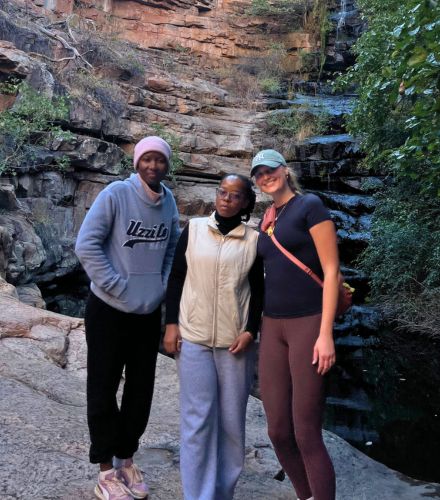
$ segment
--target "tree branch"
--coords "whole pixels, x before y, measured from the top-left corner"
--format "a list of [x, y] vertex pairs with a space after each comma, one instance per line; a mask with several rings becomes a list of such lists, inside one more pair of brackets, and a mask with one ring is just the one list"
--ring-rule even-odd
[[72, 51], [74, 55], [75, 58], [78, 58], [82, 60], [90, 69], [94, 69], [92, 65], [80, 54], [76, 48], [71, 45], [63, 38], [60, 35], [53, 33], [45, 28], [39, 25], [38, 24], [38, 29], [43, 33], [52, 38], [58, 41], [67, 49]]

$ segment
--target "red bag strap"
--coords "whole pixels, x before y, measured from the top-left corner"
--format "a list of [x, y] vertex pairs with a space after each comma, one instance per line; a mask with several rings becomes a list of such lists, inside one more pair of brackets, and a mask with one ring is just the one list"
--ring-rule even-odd
[[274, 204], [271, 204], [266, 210], [264, 214], [260, 229], [268, 234], [272, 241], [279, 250], [292, 262], [308, 275], [317, 283], [323, 288], [323, 281], [308, 267], [304, 264], [292, 254], [285, 249], [279, 242], [276, 238], [274, 234], [275, 223], [276, 219], [276, 209]]
[[272, 231], [270, 235], [271, 240], [276, 246], [288, 259], [299, 267], [303, 271], [322, 287], [323, 287], [323, 281], [308, 267], [304, 264], [292, 254], [285, 249], [279, 242]]

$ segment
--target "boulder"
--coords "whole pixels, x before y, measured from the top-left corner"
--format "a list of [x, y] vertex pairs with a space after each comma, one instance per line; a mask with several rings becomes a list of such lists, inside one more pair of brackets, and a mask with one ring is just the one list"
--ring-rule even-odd
[[[3, 500], [29, 497], [36, 498], [90, 500], [98, 469], [88, 463], [88, 437], [85, 400], [85, 378], [86, 354], [83, 321], [28, 306], [1, 292], [0, 286], [0, 405], [1, 422], [0, 446], [7, 459], [0, 462], [0, 493]], [[159, 500], [182, 497], [179, 469], [178, 381], [174, 360], [160, 355], [158, 361], [155, 392], [149, 426], [141, 441], [136, 457], [150, 485], [151, 496]], [[437, 495], [440, 485], [425, 483], [405, 477], [370, 459], [333, 434], [324, 431], [324, 437], [335, 465], [337, 477], [337, 500], [360, 500], [364, 498], [379, 498], [383, 500], [416, 500]], [[266, 422], [261, 402], [251, 396], [248, 407], [245, 469], [237, 485], [236, 498], [244, 498], [284, 500], [295, 498], [292, 487], [287, 479], [282, 482], [273, 479], [280, 468], [266, 433]]]
[[19, 300], [25, 304], [33, 306], [37, 308], [46, 309], [46, 305], [41, 293], [40, 289], [38, 287], [35, 283], [30, 283], [30, 284], [18, 286], [16, 288]]

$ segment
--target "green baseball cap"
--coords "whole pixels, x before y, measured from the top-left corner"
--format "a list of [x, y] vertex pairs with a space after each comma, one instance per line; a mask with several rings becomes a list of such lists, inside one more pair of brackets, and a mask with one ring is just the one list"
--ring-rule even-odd
[[250, 176], [253, 176], [257, 167], [262, 166], [266, 166], [273, 169], [277, 168], [281, 166], [287, 166], [285, 158], [278, 152], [272, 149], [267, 149], [259, 152], [253, 158], [251, 167]]

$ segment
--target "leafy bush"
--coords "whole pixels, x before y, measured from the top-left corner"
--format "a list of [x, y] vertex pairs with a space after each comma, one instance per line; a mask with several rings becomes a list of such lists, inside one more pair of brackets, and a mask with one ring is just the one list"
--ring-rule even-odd
[[283, 18], [285, 22], [292, 22], [293, 19], [301, 19], [312, 5], [312, 1], [304, 0], [252, 0], [251, 6], [248, 10], [248, 14], [256, 16], [273, 17]]
[[[70, 133], [63, 130], [59, 123], [68, 117], [68, 107], [67, 100], [62, 97], [52, 99], [38, 92], [24, 82], [11, 81], [1, 85], [0, 93], [17, 93], [17, 100], [12, 108], [0, 113], [0, 174], [7, 173], [13, 173], [22, 168], [23, 164], [32, 160], [32, 145], [48, 146], [52, 139], [71, 137]], [[68, 159], [63, 157], [54, 161], [64, 170], [68, 164]]]
[[323, 134], [329, 128], [330, 116], [324, 112], [317, 114], [312, 114], [306, 109], [293, 107], [286, 112], [282, 112], [276, 111], [271, 113], [268, 117], [266, 123], [266, 130], [272, 135], [299, 140], [302, 140], [310, 136]]
[[379, 0], [358, 0], [370, 28], [361, 37], [354, 47], [358, 62], [339, 82], [343, 85], [358, 84], [359, 98], [353, 114], [348, 121], [349, 132], [360, 138], [365, 155], [365, 165], [389, 177], [389, 185], [379, 198], [373, 222], [371, 243], [361, 259], [362, 264], [371, 277], [372, 294], [399, 323], [418, 331], [427, 331], [434, 324], [438, 314], [440, 282], [440, 235], [437, 223], [440, 213], [440, 89], [438, 84], [440, 76], [440, 2], [436, 0], [383, 1]]
[[183, 162], [179, 156], [181, 139], [173, 133], [166, 130], [164, 125], [157, 123], [152, 124], [152, 128], [155, 134], [159, 136], [169, 143], [172, 150], [172, 155], [170, 169], [169, 174], [173, 179], [176, 174], [182, 170], [183, 166]]
[[301, 72], [310, 73], [318, 73], [320, 66], [320, 54], [316, 52], [310, 52], [303, 50], [305, 49], [300, 49], [299, 54], [300, 62], [300, 66]]
[[341, 80], [342, 84], [358, 83], [359, 87], [359, 101], [348, 123], [349, 129], [361, 138], [363, 147], [367, 154], [367, 163], [373, 167], [382, 167], [385, 162], [388, 170], [400, 179], [406, 177], [418, 181], [422, 190], [433, 196], [440, 196], [440, 137], [438, 133], [440, 126], [440, 91], [438, 87], [440, 72], [440, 5], [438, 0], [410, 0], [406, 2], [371, 0], [359, 0], [368, 21], [369, 29], [356, 44], [357, 63]]
[[267, 76], [260, 79], [259, 83], [260, 87], [262, 91], [262, 92], [270, 94], [276, 94], [280, 92], [281, 88], [281, 83], [279, 79], [277, 77], [273, 76]]
[[374, 286], [373, 291], [380, 294], [394, 294], [404, 290], [413, 295], [419, 293], [426, 287], [435, 287], [440, 286], [440, 267], [438, 266], [440, 254], [440, 230], [438, 226], [438, 222], [440, 215], [440, 200], [433, 201], [419, 196], [412, 183], [406, 182], [406, 191], [402, 191], [403, 185], [399, 183], [378, 195], [378, 203], [375, 214], [371, 235], [371, 243], [362, 258], [363, 263], [368, 272]]
[[440, 198], [430, 198], [420, 193], [417, 184], [408, 180], [398, 182], [378, 195], [378, 204], [374, 215], [370, 244], [360, 258], [363, 268], [370, 277], [372, 289], [371, 293], [389, 319], [395, 320], [397, 324], [411, 330], [434, 336], [440, 333], [440, 320], [438, 314], [440, 303], [440, 230], [437, 223], [440, 218]]

